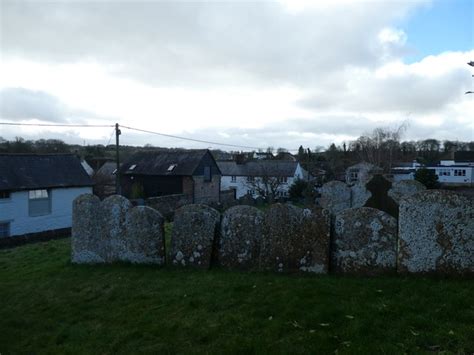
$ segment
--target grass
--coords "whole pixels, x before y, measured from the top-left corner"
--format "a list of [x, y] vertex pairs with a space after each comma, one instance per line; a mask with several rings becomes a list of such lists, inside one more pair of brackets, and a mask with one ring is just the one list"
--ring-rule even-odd
[[363, 353], [474, 353], [474, 281], [465, 279], [439, 279], [416, 277], [397, 277], [361, 278], [334, 276], [305, 276], [234, 272], [221, 270], [201, 271], [126, 265], [79, 266], [69, 264], [70, 240], [66, 239], [23, 246], [13, 249], [0, 250], [0, 353], [161, 353], [214, 353], [218, 354], [235, 353]]

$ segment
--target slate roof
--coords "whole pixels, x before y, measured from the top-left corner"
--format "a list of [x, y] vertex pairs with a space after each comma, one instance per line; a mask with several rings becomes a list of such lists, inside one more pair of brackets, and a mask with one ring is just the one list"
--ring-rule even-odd
[[93, 182], [82, 166], [79, 158], [73, 154], [47, 154], [43, 155], [35, 154], [0, 154], [0, 190], [14, 191], [36, 189], [60, 187], [77, 187], [92, 186]]
[[474, 151], [458, 151], [454, 153], [454, 158], [455, 162], [474, 162]]
[[298, 163], [294, 161], [264, 160], [259, 160], [255, 161], [250, 161], [243, 164], [238, 164], [234, 161], [217, 161], [218, 166], [221, 171], [223, 176], [257, 176], [290, 177], [294, 176]]
[[[158, 151], [138, 152], [134, 154], [125, 162], [121, 165], [120, 172], [123, 175], [147, 175], [170, 176], [192, 176], [206, 154], [210, 155], [213, 160], [212, 155], [208, 150], [181, 150], [177, 151]], [[171, 170], [168, 170], [172, 164], [176, 166]], [[130, 169], [134, 164], [135, 166], [131, 171]]]

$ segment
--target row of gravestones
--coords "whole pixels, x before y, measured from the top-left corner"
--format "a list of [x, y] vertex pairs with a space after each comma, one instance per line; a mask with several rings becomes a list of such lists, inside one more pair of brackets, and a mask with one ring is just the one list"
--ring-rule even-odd
[[[263, 212], [251, 206], [235, 206], [221, 214], [206, 205], [190, 205], [180, 208], [176, 213], [171, 239], [169, 262], [174, 265], [202, 268], [209, 268], [211, 264], [217, 264], [227, 268], [271, 270], [282, 272], [295, 271], [321, 273], [331, 271], [358, 274], [376, 274], [395, 271], [406, 272], [474, 272], [474, 200], [445, 191], [430, 190], [418, 193], [401, 200], [399, 221], [382, 211], [367, 207], [344, 209], [334, 214], [332, 236], [329, 214], [323, 210], [302, 209], [291, 205], [276, 204]], [[132, 207], [128, 200], [119, 196], [113, 196], [101, 202], [94, 195], [83, 195], [74, 201], [72, 237], [72, 261], [76, 263], [105, 263], [119, 261], [138, 263], [152, 263], [162, 265], [166, 263], [164, 243], [163, 219], [158, 212], [148, 207]]]
[[323, 185], [321, 189], [321, 196], [319, 203], [323, 208], [328, 209], [332, 215], [347, 208], [372, 207], [386, 212], [394, 217], [398, 218], [398, 208], [402, 198], [426, 190], [425, 186], [419, 182], [414, 180], [405, 180], [392, 183], [381, 175], [374, 175], [367, 183], [358, 183], [352, 186], [340, 181], [332, 181]]

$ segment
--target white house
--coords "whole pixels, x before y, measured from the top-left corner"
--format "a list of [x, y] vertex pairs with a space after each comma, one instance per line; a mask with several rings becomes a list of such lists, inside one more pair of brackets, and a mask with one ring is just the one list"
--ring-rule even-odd
[[421, 164], [414, 162], [409, 166], [398, 166], [393, 168], [391, 172], [394, 181], [407, 180], [413, 180], [416, 172], [418, 169], [423, 168], [434, 170], [438, 178], [439, 183], [448, 186], [474, 186], [474, 162], [457, 160], [455, 155], [455, 160], [441, 160], [439, 165], [433, 166], [422, 166]]
[[82, 166], [80, 161], [75, 155], [66, 154], [37, 155], [33, 154], [0, 154], [0, 238], [45, 232], [72, 227], [72, 203], [75, 198], [84, 193], [92, 193], [93, 182]]
[[308, 179], [308, 174], [301, 166], [298, 162], [292, 161], [268, 160], [259, 160], [255, 161], [250, 161], [243, 163], [238, 163], [234, 161], [218, 161], [217, 164], [222, 173], [221, 180], [221, 192], [230, 189], [235, 191], [235, 197], [239, 198], [245, 195], [250, 195], [253, 197], [257, 197], [266, 193], [274, 193], [275, 197], [287, 197], [289, 188], [296, 179]]

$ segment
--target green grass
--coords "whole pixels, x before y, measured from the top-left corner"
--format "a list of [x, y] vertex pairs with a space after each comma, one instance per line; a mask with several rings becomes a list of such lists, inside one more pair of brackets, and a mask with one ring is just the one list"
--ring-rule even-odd
[[465, 279], [439, 279], [415, 277], [354, 278], [330, 275], [322, 276], [305, 276], [234, 272], [221, 270], [201, 271], [126, 265], [79, 266], [69, 264], [70, 240], [64, 239], [0, 251], [0, 354], [21, 353], [183, 353], [249, 354], [256, 353], [390, 353], [474, 353], [474, 281]]

